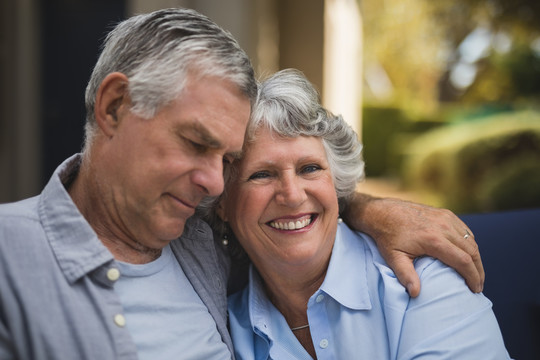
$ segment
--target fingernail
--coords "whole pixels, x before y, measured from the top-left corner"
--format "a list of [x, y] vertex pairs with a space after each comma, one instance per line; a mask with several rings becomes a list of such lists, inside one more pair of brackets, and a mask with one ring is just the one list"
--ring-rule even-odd
[[412, 283], [408, 283], [406, 286], [406, 290], [408, 294], [409, 292], [409, 295], [411, 290], [413, 286], [413, 285]]

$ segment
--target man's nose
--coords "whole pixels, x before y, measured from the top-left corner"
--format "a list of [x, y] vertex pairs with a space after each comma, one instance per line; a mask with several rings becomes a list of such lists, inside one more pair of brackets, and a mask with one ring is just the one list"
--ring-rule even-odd
[[201, 190], [205, 196], [218, 196], [224, 191], [223, 166], [223, 159], [218, 156], [214, 156], [211, 160], [202, 162], [195, 165], [199, 168], [193, 171], [192, 180]]

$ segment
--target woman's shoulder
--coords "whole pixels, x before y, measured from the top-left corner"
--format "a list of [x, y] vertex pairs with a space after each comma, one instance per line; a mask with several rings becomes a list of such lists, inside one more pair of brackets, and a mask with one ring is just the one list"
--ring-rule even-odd
[[[360, 231], [356, 231], [347, 226], [347, 225], [343, 223], [338, 227], [342, 237], [351, 243], [355, 243], [350, 239], [354, 239], [365, 248], [368, 253], [370, 258], [369, 261], [373, 263], [378, 269], [384, 273], [387, 273], [386, 269], [388, 269], [394, 274], [392, 270], [382, 255], [374, 239], [367, 234]], [[416, 270], [419, 276], [427, 269], [432, 266], [437, 267], [447, 267], [445, 264], [432, 257], [427, 256], [423, 256], [415, 259], [413, 263]]]

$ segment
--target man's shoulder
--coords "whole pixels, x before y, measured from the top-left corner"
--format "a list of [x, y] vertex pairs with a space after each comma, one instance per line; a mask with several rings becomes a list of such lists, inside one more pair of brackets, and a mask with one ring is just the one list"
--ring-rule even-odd
[[199, 239], [209, 240], [213, 240], [213, 233], [211, 228], [208, 223], [201, 219], [198, 215], [194, 215], [189, 218], [186, 222], [183, 233], [180, 238], [187, 238], [201, 240]]
[[191, 254], [197, 256], [207, 256], [209, 251], [214, 254], [218, 244], [214, 240], [213, 232], [210, 226], [203, 220], [196, 215], [189, 218], [186, 222], [182, 235], [170, 243], [173, 250], [183, 251], [186, 257], [186, 251]]
[[37, 210], [39, 196], [34, 197], [22, 200], [16, 202], [0, 204], [0, 227], [26, 226], [30, 222], [35, 222], [39, 221], [39, 218]]
[[20, 261], [24, 261], [24, 254], [39, 252], [43, 250], [44, 240], [46, 235], [38, 213], [38, 197], [34, 197], [16, 202], [3, 204], [0, 205], [0, 262], [4, 262], [4, 266], [8, 266], [5, 259], [10, 259], [9, 263], [13, 265]]

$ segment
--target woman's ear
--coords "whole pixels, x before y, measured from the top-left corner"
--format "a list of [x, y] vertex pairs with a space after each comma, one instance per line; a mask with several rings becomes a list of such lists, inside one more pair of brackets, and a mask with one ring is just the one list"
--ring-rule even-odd
[[219, 201], [217, 205], [216, 212], [220, 219], [225, 222], [228, 222], [228, 217], [227, 217], [223, 203], [224, 202], [224, 198], [225, 197], [221, 196]]
[[128, 109], [129, 103], [129, 98], [127, 93], [128, 79], [123, 73], [115, 72], [106, 76], [102, 82], [96, 95], [95, 108], [95, 118], [96, 122], [103, 132], [109, 137], [113, 135], [121, 119], [121, 112]]

